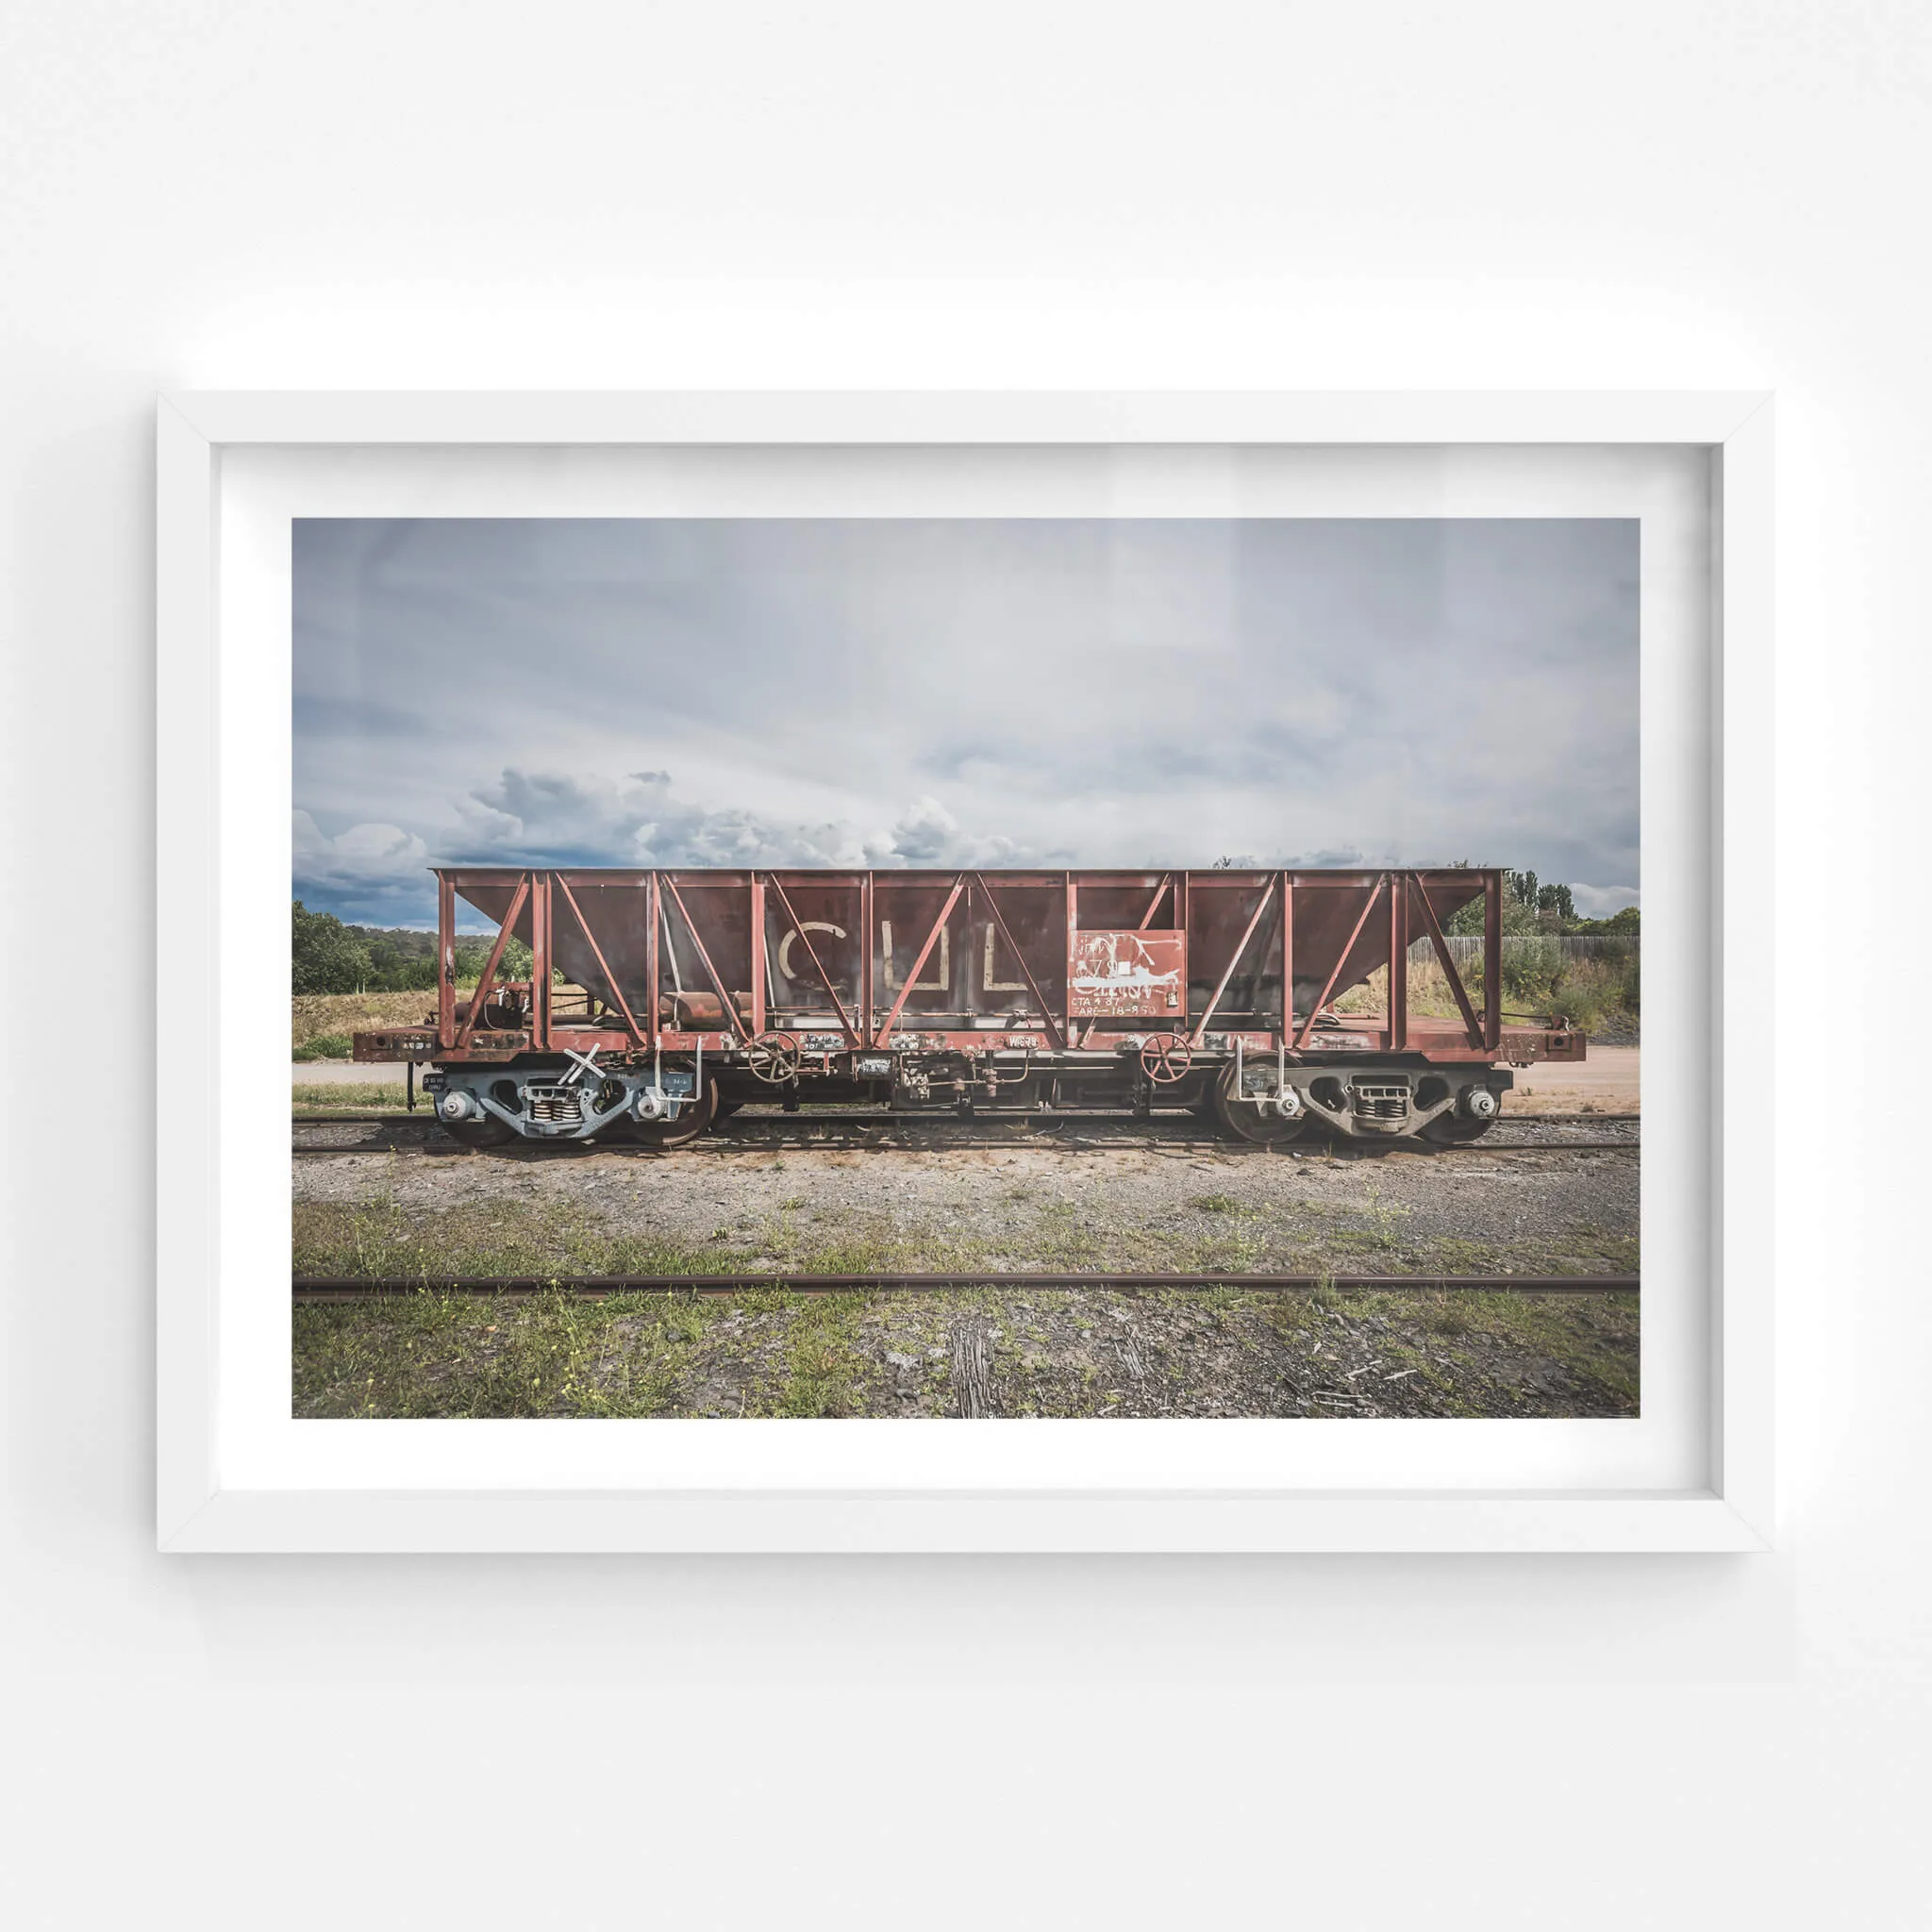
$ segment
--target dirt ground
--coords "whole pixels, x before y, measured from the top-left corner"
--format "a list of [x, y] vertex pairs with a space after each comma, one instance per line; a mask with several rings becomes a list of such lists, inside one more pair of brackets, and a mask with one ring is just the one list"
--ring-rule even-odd
[[721, 1299], [625, 1296], [591, 1304], [555, 1294], [519, 1303], [429, 1291], [372, 1305], [306, 1307], [296, 1309], [292, 1407], [298, 1417], [744, 1417], [1004, 1418], [1635, 1416], [1639, 1300], [1633, 1292], [1563, 1298], [1508, 1294], [1051, 1291], [1014, 1285], [956, 1292], [802, 1295], [783, 1291], [744, 1291]]
[[318, 1060], [291, 1063], [291, 1084], [297, 1086], [321, 1085], [368, 1086], [375, 1085], [393, 1085], [399, 1088], [406, 1082], [406, 1063], [361, 1063], [351, 1061]]
[[1591, 1045], [1584, 1062], [1542, 1062], [1516, 1071], [1516, 1087], [1505, 1102], [1505, 1114], [1585, 1111], [1631, 1115], [1640, 1111], [1641, 1095], [1640, 1074], [1641, 1049], [1634, 1045]]
[[[377, 1151], [296, 1160], [292, 1178], [297, 1209], [378, 1206], [422, 1226], [404, 1273], [421, 1262], [456, 1273], [548, 1273], [591, 1245], [639, 1257], [639, 1266], [594, 1272], [950, 1272], [1080, 1271], [1470, 1273], [1630, 1272], [1636, 1265], [1640, 1189], [1636, 1153], [1560, 1154], [1547, 1148], [1503, 1154], [1259, 1150], [1202, 1141], [1153, 1146], [1127, 1123], [1092, 1123], [1073, 1144], [858, 1146], [736, 1142], [720, 1136], [668, 1154], [512, 1148], [473, 1156], [435, 1138], [442, 1152]], [[521, 1218], [509, 1244], [525, 1265], [506, 1266], [495, 1232], [507, 1213]], [[352, 1142], [355, 1127], [304, 1128], [304, 1143]]]
[[[1087, 1121], [1010, 1144], [887, 1146], [783, 1138], [794, 1129], [760, 1123], [758, 1145], [716, 1136], [675, 1153], [525, 1148], [470, 1155], [427, 1128], [324, 1124], [296, 1130], [303, 1144], [376, 1146], [293, 1160], [295, 1271], [299, 1275], [420, 1275], [426, 1290], [402, 1302], [297, 1310], [294, 1395], [299, 1414], [1270, 1415], [1631, 1414], [1637, 1404], [1637, 1299], [1402, 1291], [1405, 1274], [1635, 1274], [1639, 1257], [1640, 1167], [1632, 1150], [1562, 1154], [1552, 1144], [1491, 1155], [1239, 1148], [1124, 1122]], [[496, 1302], [438, 1291], [435, 1282], [477, 1275], [855, 1274], [894, 1271], [985, 1274], [985, 1287], [945, 1294], [807, 1295], [748, 1287], [731, 1299]], [[1206, 1289], [1123, 1294], [1104, 1274], [1170, 1270], [1189, 1274], [1389, 1274], [1389, 1294]], [[1027, 1270], [1096, 1274], [1094, 1289], [1049, 1290], [1025, 1283]], [[1550, 1144], [1603, 1130], [1523, 1126]]]

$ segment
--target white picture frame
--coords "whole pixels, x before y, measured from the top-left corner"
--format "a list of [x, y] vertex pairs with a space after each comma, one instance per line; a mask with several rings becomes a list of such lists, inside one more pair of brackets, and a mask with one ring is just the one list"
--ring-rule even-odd
[[[1774, 1541], [1772, 1092], [1760, 1041], [1770, 1036], [1774, 987], [1746, 934], [1763, 931], [1773, 897], [1773, 404], [1760, 392], [1553, 393], [197, 393], [163, 396], [158, 415], [158, 1001], [157, 1514], [163, 1552], [338, 1551], [1753, 1551]], [[223, 1104], [219, 860], [225, 815], [261, 804], [225, 796], [219, 777], [225, 730], [221, 612], [223, 463], [239, 450], [844, 445], [1676, 447], [1707, 452], [1711, 492], [1708, 1018], [1708, 1381], [1705, 1482], [1666, 1488], [1429, 1486], [1424, 1469], [1377, 1487], [1080, 1484], [916, 1487], [867, 1481], [592, 1488], [546, 1480], [262, 1488], [225, 1478], [220, 1407], [223, 1260], [220, 1207]], [[719, 1424], [724, 1428], [965, 1427], [969, 1424]], [[408, 1429], [476, 1429], [490, 1424], [410, 1424]]]

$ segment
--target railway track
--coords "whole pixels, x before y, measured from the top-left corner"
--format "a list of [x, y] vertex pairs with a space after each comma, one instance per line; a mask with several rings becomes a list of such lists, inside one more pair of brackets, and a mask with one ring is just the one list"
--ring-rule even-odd
[[[293, 1130], [346, 1126], [389, 1128], [391, 1134], [339, 1144], [296, 1139], [291, 1152], [299, 1157], [381, 1153], [528, 1159], [610, 1154], [647, 1158], [721, 1156], [755, 1151], [930, 1151], [1055, 1146], [1091, 1151], [1110, 1146], [1134, 1146], [1156, 1151], [1216, 1151], [1261, 1157], [1318, 1153], [1333, 1158], [1374, 1159], [1395, 1153], [1430, 1156], [1495, 1156], [1526, 1152], [1599, 1153], [1641, 1151], [1640, 1116], [1521, 1115], [1501, 1124], [1507, 1136], [1448, 1145], [1313, 1139], [1277, 1146], [1229, 1141], [1185, 1114], [1137, 1123], [1115, 1115], [1080, 1116], [1063, 1112], [998, 1122], [933, 1120], [887, 1122], [866, 1115], [735, 1119], [727, 1129], [673, 1150], [570, 1141], [521, 1142], [482, 1150], [460, 1148], [430, 1119], [391, 1114], [291, 1114]], [[1584, 1125], [1630, 1129], [1587, 1141], [1548, 1136], [1541, 1129]]]
[[555, 1291], [593, 1301], [620, 1294], [683, 1294], [722, 1296], [774, 1288], [803, 1293], [867, 1291], [947, 1291], [964, 1289], [1034, 1290], [1085, 1289], [1112, 1294], [1179, 1289], [1231, 1289], [1274, 1292], [1495, 1292], [1583, 1295], [1635, 1291], [1641, 1282], [1637, 1274], [1576, 1275], [1305, 1275], [1264, 1274], [1066, 1274], [1027, 1272], [993, 1275], [944, 1274], [727, 1274], [699, 1275], [461, 1276], [292, 1277], [292, 1299], [298, 1305], [367, 1301], [431, 1292], [525, 1298]]
[[[1109, 1123], [1124, 1126], [1135, 1124], [1121, 1110], [1040, 1109], [1002, 1109], [996, 1114], [966, 1121], [936, 1111], [918, 1115], [884, 1113], [877, 1109], [816, 1108], [790, 1115], [779, 1109], [738, 1112], [724, 1133], [730, 1136], [755, 1126], [808, 1127], [849, 1124], [895, 1125], [913, 1124], [942, 1129], [956, 1124], [983, 1126], [993, 1123]], [[426, 1107], [413, 1111], [395, 1108], [354, 1112], [325, 1108], [291, 1112], [292, 1124], [384, 1123], [435, 1127], [436, 1118]], [[1505, 1124], [1637, 1124], [1641, 1115], [1601, 1112], [1522, 1112], [1506, 1115]], [[1152, 1119], [1178, 1123], [1198, 1118], [1191, 1109], [1163, 1109]]]

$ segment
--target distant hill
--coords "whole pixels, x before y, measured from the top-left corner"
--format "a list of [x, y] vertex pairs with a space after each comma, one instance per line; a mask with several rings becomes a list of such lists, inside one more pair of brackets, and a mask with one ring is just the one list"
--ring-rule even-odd
[[399, 958], [434, 959], [438, 934], [432, 929], [398, 928], [380, 928], [357, 924], [345, 924], [343, 930], [359, 941], [373, 948], [378, 942], [387, 946]]

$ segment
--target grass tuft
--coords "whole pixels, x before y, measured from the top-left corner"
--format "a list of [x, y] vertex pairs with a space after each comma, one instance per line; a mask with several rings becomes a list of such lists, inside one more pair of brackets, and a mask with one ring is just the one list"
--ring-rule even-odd
[[1638, 1296], [1622, 1293], [1584, 1304], [1507, 1293], [1452, 1296], [1413, 1290], [1346, 1295], [1173, 1290], [1124, 1300], [1113, 1291], [1047, 1291], [991, 1285], [940, 1294], [845, 1293], [817, 1296], [774, 1288], [734, 1290], [729, 1297], [633, 1294], [583, 1303], [555, 1292], [514, 1302], [426, 1288], [406, 1298], [294, 1310], [293, 1413], [307, 1417], [558, 1417], [735, 1416], [811, 1419], [952, 1412], [946, 1338], [965, 1319], [992, 1325], [998, 1414], [1046, 1416], [1227, 1412], [1346, 1415], [1309, 1401], [1318, 1389], [1372, 1392], [1413, 1414], [1636, 1413]]
[[[408, 1090], [404, 1085], [382, 1082], [342, 1082], [324, 1084], [294, 1084], [291, 1089], [291, 1106], [298, 1110], [333, 1110], [350, 1112], [406, 1109]], [[428, 1103], [419, 1091], [417, 1105], [419, 1111], [426, 1108]]]
[[312, 1036], [291, 1049], [291, 1058], [298, 1063], [325, 1059], [344, 1060], [352, 1057], [353, 1041], [349, 1035], [338, 1033], [325, 1033]]

